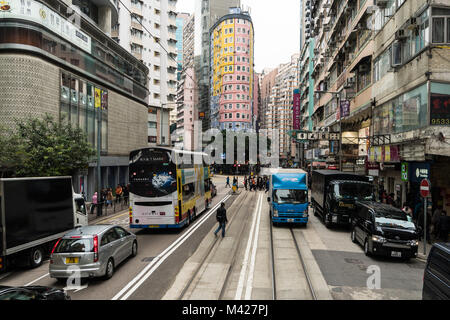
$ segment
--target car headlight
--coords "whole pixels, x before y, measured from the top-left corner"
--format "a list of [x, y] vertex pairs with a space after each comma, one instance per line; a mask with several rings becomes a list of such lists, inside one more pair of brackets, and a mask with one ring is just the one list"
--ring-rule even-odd
[[278, 210], [274, 209], [273, 214], [274, 217], [278, 217]]
[[410, 240], [408, 243], [408, 245], [413, 246], [418, 246], [419, 243], [418, 240]]
[[386, 242], [386, 239], [384, 237], [373, 235], [372, 237], [372, 241], [373, 241], [377, 242], [382, 243]]

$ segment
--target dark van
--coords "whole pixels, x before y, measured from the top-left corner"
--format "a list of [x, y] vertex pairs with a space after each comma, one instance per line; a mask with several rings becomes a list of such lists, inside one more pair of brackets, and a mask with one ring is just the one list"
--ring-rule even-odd
[[450, 300], [450, 243], [435, 243], [429, 253], [423, 279], [423, 283], [422, 300]]
[[351, 238], [354, 243], [360, 243], [364, 248], [365, 255], [383, 255], [387, 256], [407, 259], [417, 256], [418, 246], [418, 234], [414, 224], [409, 217], [401, 210], [386, 204], [369, 201], [358, 201], [356, 204], [356, 212], [352, 222], [352, 227]]

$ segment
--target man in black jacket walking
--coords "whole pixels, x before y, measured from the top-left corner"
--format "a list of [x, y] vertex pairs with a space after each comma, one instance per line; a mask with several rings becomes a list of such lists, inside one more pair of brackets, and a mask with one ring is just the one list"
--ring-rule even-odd
[[225, 235], [225, 227], [227, 222], [228, 222], [226, 214], [225, 203], [221, 203], [221, 205], [216, 214], [217, 221], [219, 222], [219, 226], [218, 227], [214, 233], [217, 238], [217, 234], [222, 228], [222, 236], [224, 239]]

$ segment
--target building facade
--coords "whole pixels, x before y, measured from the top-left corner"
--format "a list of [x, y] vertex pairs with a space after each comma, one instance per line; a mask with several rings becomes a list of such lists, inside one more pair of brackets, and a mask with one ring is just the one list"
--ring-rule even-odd
[[[4, 3], [0, 10], [0, 68], [9, 72], [0, 72], [0, 123], [5, 126], [14, 126], [15, 119], [38, 118], [50, 113], [55, 119], [65, 119], [86, 132], [89, 142], [95, 149], [100, 148], [101, 187], [113, 187], [120, 183], [124, 184], [128, 182], [128, 172], [129, 152], [147, 145], [148, 68], [141, 62], [110, 38], [111, 26], [117, 23], [118, 9], [114, 1], [92, 1], [87, 4], [80, 1], [30, 1], [11, 0]], [[84, 192], [89, 199], [97, 189], [97, 160], [95, 157], [84, 172], [79, 172], [73, 179], [75, 192]], [[100, 134], [100, 146], [96, 144]]]
[[282, 165], [286, 165], [290, 160], [296, 156], [296, 147], [289, 134], [289, 133], [293, 128], [293, 115], [292, 110], [293, 104], [294, 90], [298, 89], [299, 83], [298, 76], [299, 78], [299, 54], [295, 54], [291, 56], [291, 62], [279, 65], [277, 75], [276, 73], [274, 84], [271, 90], [270, 99], [267, 107], [266, 116], [266, 121], [265, 125], [270, 135], [271, 135], [272, 130], [278, 130], [280, 133], [280, 140], [279, 145], [280, 149], [279, 154]]
[[254, 33], [252, 20], [249, 14], [237, 8], [231, 11], [235, 12], [224, 16], [217, 21], [211, 29], [210, 67], [211, 71], [210, 84], [210, 127], [236, 131], [254, 131], [254, 117], [258, 114], [253, 109], [255, 105], [254, 96]]
[[205, 131], [210, 128], [210, 80], [210, 29], [220, 18], [228, 14], [230, 8], [239, 8], [241, 4], [241, 0], [195, 0], [195, 38], [194, 50], [195, 68], [197, 83], [199, 120], [202, 120], [202, 130]]
[[[177, 0], [122, 0], [123, 5], [119, 3], [119, 21], [113, 28], [112, 37], [123, 47], [149, 68], [149, 103], [150, 111], [148, 119], [149, 124], [148, 133], [148, 143], [153, 146], [158, 145], [170, 146], [170, 123], [176, 121], [176, 115], [174, 111], [176, 107], [177, 73], [178, 66], [177, 62], [176, 17], [176, 6]], [[157, 128], [153, 128], [153, 113], [156, 109]]]
[[448, 175], [450, 156], [448, 145], [450, 113], [447, 106], [450, 100], [450, 63], [448, 45], [450, 41], [450, 4], [444, 0], [428, 1], [358, 1], [316, 1], [311, 8], [311, 25], [314, 41], [314, 63], [312, 76], [314, 80], [314, 105], [313, 114], [305, 113], [314, 126], [330, 128], [332, 132], [342, 132], [340, 141], [329, 141], [327, 163], [347, 171], [373, 176], [379, 191], [386, 190], [388, 194], [393, 194], [397, 203], [409, 202], [411, 206], [419, 202], [419, 183], [424, 178], [430, 179], [432, 186], [432, 202], [434, 207], [441, 206], [450, 210], [450, 184], [443, 177]]

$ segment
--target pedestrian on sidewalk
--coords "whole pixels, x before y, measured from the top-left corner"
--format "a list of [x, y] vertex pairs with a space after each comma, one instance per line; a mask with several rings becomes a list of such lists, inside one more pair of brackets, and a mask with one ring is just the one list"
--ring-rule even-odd
[[450, 229], [450, 217], [448, 216], [446, 211], [442, 211], [439, 221], [439, 239], [444, 242], [447, 242], [448, 240], [448, 236]]
[[435, 239], [438, 238], [439, 234], [439, 222], [442, 210], [440, 207], [437, 207], [434, 211], [432, 216], [431, 223], [431, 228], [430, 233], [434, 235]]
[[119, 203], [120, 203], [120, 199], [122, 195], [123, 190], [121, 186], [119, 185], [121, 184], [118, 184], [115, 191], [116, 195], [116, 204]]
[[125, 186], [124, 185], [123, 192], [124, 203], [127, 205], [129, 204], [129, 187], [130, 185], [129, 184]]
[[247, 176], [245, 176], [244, 179], [244, 185], [246, 192], [248, 189], [248, 183]]
[[[98, 201], [98, 197], [97, 192], [95, 192], [92, 198], [92, 203], [90, 209], [90, 213], [92, 214], [94, 213], [94, 209], [97, 207]], [[97, 210], [98, 212], [98, 209]]]
[[426, 217], [427, 221], [426, 226], [426, 230], [424, 230], [424, 218], [425, 218], [423, 209], [421, 209], [419, 213], [418, 220], [418, 225], [421, 231], [419, 238], [420, 241], [424, 236], [426, 231], [426, 235], [427, 241], [430, 245], [431, 244], [430, 233], [431, 218], [431, 214], [426, 209], [427, 213], [426, 211], [427, 216]]
[[411, 220], [411, 222], [413, 217], [412, 210], [408, 205], [405, 201], [405, 203], [403, 205], [402, 211], [406, 213], [407, 215]]
[[113, 204], [113, 198], [112, 189], [110, 188], [108, 188], [106, 198], [106, 207], [108, 207], [108, 205], [111, 205], [112, 208]]
[[225, 231], [227, 221], [228, 222], [226, 214], [225, 203], [222, 202], [220, 207], [217, 211], [216, 216], [217, 222], [218, 220], [219, 225], [214, 234], [217, 238], [217, 234], [222, 228], [222, 238], [226, 237], [225, 236]]
[[230, 184], [230, 180], [229, 175], [226, 179], [226, 184], [225, 188], [230, 187], [231, 188]]

